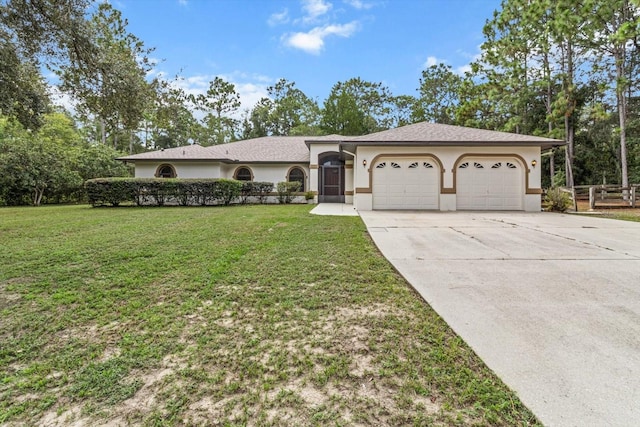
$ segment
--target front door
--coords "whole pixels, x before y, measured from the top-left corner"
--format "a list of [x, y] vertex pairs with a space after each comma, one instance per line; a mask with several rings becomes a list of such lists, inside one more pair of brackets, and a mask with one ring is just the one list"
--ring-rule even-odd
[[332, 203], [345, 203], [344, 190], [344, 165], [324, 165], [320, 167], [320, 174], [319, 202]]

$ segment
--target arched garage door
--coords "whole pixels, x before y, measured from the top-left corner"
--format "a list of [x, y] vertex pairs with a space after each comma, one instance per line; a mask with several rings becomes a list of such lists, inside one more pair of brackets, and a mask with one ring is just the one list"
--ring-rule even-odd
[[440, 172], [437, 164], [432, 158], [382, 158], [376, 161], [373, 167], [372, 189], [373, 203], [373, 209], [424, 210], [439, 209], [439, 178]]
[[468, 158], [459, 164], [457, 169], [456, 188], [457, 210], [522, 210], [524, 193], [524, 168], [516, 159], [508, 158], [480, 159]]

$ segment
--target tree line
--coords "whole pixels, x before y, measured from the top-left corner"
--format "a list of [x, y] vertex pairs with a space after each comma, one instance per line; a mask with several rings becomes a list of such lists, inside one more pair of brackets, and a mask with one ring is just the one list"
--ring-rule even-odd
[[[544, 157], [544, 186], [604, 183], [640, 183], [640, 127], [639, 66], [640, 0], [505, 0], [486, 22], [481, 53], [465, 73], [456, 72], [450, 65], [442, 63], [423, 69], [415, 95], [394, 95], [384, 83], [365, 81], [358, 77], [335, 83], [322, 103], [306, 95], [294, 82], [283, 78], [267, 88], [267, 95], [248, 110], [241, 111], [240, 95], [232, 83], [216, 76], [203, 95], [187, 95], [175, 79], [147, 77], [154, 64], [151, 58], [152, 50], [127, 30], [127, 21], [110, 3], [87, 0], [0, 0], [0, 150], [0, 203], [65, 199], [82, 179], [126, 173], [126, 168], [113, 162], [118, 153], [134, 153], [195, 143], [210, 145], [269, 135], [360, 135], [422, 121], [426, 121], [566, 139], [567, 147]], [[16, 169], [15, 158], [26, 160], [28, 151], [45, 164], [61, 157], [48, 184], [35, 185], [35, 179], [8, 180], [6, 173]], [[73, 117], [51, 105], [51, 88], [42, 75], [43, 67], [55, 74], [59, 82], [56, 89], [74, 99]], [[105, 166], [81, 172], [70, 152], [98, 150]], [[55, 137], [46, 132], [53, 126], [59, 130]]]

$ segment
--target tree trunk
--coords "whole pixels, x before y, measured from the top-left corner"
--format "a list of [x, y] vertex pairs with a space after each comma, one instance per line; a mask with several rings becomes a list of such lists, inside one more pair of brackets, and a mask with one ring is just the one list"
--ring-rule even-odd
[[[553, 93], [551, 77], [551, 71], [548, 51], [545, 51], [543, 58], [544, 75], [547, 82], [545, 106], [546, 110], [548, 126], [548, 136], [551, 137], [553, 130], [553, 114], [552, 116]], [[549, 159], [550, 186], [553, 187], [555, 172], [555, 153], [552, 147]]]
[[567, 103], [565, 115], [565, 136], [567, 143], [567, 148], [565, 152], [566, 166], [566, 186], [573, 189], [574, 183], [572, 168], [575, 156], [574, 151], [574, 134], [575, 130], [573, 121], [573, 117], [575, 110], [575, 103], [573, 91], [574, 75], [573, 48], [573, 44], [572, 40], [568, 40], [566, 54], [566, 74], [564, 91], [567, 98]]
[[[627, 156], [626, 135], [627, 101], [625, 83], [624, 85], [625, 73], [625, 57], [626, 53], [624, 47], [615, 50], [616, 78], [616, 88], [618, 109], [620, 130], [620, 155], [622, 186], [627, 188], [629, 185]], [[628, 190], [623, 191], [624, 200], [628, 200]]]
[[44, 191], [44, 188], [40, 188], [36, 186], [34, 189], [33, 204], [35, 206], [40, 206]]
[[106, 145], [106, 129], [105, 122], [103, 118], [100, 119], [101, 131], [101, 141], [103, 145]]

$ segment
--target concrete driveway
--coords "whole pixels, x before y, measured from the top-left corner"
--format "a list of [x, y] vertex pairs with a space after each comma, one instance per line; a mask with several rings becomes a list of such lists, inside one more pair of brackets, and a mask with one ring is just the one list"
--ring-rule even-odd
[[640, 224], [592, 217], [546, 213], [503, 213], [469, 212], [465, 213], [385, 212], [359, 212], [373, 239], [384, 255], [424, 298], [547, 426], [636, 426], [640, 418]]

